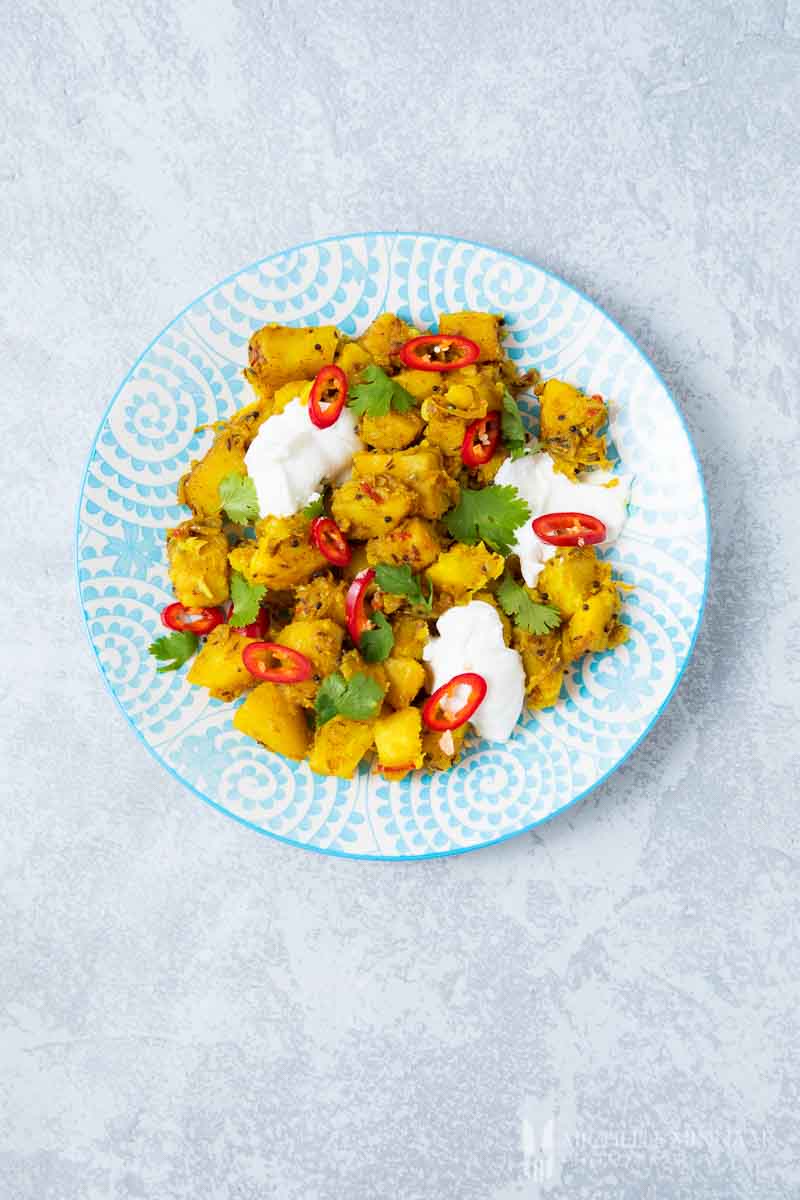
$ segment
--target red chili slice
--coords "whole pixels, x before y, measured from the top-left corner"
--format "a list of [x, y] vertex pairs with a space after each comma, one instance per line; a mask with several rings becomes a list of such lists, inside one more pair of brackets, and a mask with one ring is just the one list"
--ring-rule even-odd
[[[399, 357], [402, 363], [410, 369], [441, 372], [451, 371], [476, 362], [480, 355], [480, 346], [470, 339], [459, 335], [428, 334], [416, 337], [405, 343], [399, 351]], [[449, 358], [445, 356], [454, 352], [456, 357]]]
[[322, 368], [315, 377], [309, 397], [309, 418], [317, 428], [328, 428], [338, 420], [346, 401], [348, 388], [347, 377], [342, 369], [334, 365], [329, 365]]
[[[313, 673], [313, 665], [305, 655], [289, 647], [277, 643], [259, 641], [248, 644], [242, 651], [242, 660], [246, 668], [253, 676], [261, 681], [277, 683], [298, 683], [309, 679]], [[284, 660], [284, 665], [275, 665], [274, 659]]]
[[352, 549], [342, 533], [337, 523], [330, 517], [317, 517], [311, 522], [310, 533], [311, 541], [325, 558], [335, 566], [346, 566], [352, 559]]
[[225, 613], [221, 607], [187, 607], [177, 602], [166, 606], [162, 611], [161, 616], [162, 623], [169, 629], [182, 632], [189, 631], [201, 636], [207, 634], [225, 621]]
[[501, 415], [499, 411], [493, 410], [470, 424], [466, 429], [461, 449], [461, 459], [469, 467], [481, 466], [490, 461], [500, 440], [501, 428]]
[[534, 531], [539, 539], [553, 546], [577, 546], [601, 544], [607, 537], [607, 526], [599, 519], [589, 514], [572, 512], [545, 514], [533, 520], [532, 525]]
[[[422, 708], [422, 719], [427, 727], [436, 731], [446, 731], [458, 728], [470, 719], [484, 699], [487, 691], [487, 683], [484, 677], [476, 673], [468, 672], [456, 676], [433, 693]], [[457, 710], [453, 711], [451, 705], [456, 701], [456, 691], [463, 686], [469, 692], [464, 701]]]
[[367, 610], [366, 603], [366, 591], [374, 579], [376, 573], [374, 568], [368, 568], [358, 573], [353, 580], [347, 593], [345, 607], [346, 624], [352, 640], [357, 647], [359, 645], [361, 636], [370, 625], [370, 614]]

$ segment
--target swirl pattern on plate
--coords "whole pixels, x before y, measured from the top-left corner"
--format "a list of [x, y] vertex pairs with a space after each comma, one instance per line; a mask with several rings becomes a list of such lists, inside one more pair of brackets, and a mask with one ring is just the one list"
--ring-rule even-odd
[[[323, 852], [383, 858], [427, 857], [486, 845], [537, 824], [572, 803], [619, 765], [662, 710], [688, 660], [702, 611], [708, 562], [707, 511], [699, 468], [679, 413], [653, 367], [606, 315], [562, 281], [531, 264], [483, 246], [431, 235], [375, 233], [300, 246], [244, 269], [197, 300], [158, 337], [133, 367], [109, 406], [94, 443], [83, 484], [77, 539], [78, 582], [89, 636], [103, 675], [122, 710], [146, 745], [174, 774], [210, 802], [259, 831]], [[631, 640], [613, 653], [586, 657], [569, 672], [557, 707], [523, 719], [506, 745], [488, 744], [470, 735], [462, 762], [448, 774], [419, 772], [398, 783], [387, 783], [363, 767], [352, 781], [315, 777], [306, 766], [269, 753], [231, 727], [231, 709], [187, 684], [184, 672], [159, 675], [146, 647], [160, 631], [159, 611], [170, 600], [163, 531], [186, 515], [174, 500], [176, 483], [214, 436], [200, 427], [227, 416], [249, 398], [241, 373], [251, 332], [268, 321], [295, 324], [335, 323], [353, 335], [388, 308], [425, 328], [441, 313], [465, 308], [501, 310], [507, 318], [509, 351], [521, 370], [536, 365], [545, 377], [557, 375], [609, 398], [611, 439], [623, 470], [633, 476], [630, 520], [610, 556], [617, 572], [633, 587], [624, 604]], [[538, 407], [532, 394], [523, 403], [531, 414]]]

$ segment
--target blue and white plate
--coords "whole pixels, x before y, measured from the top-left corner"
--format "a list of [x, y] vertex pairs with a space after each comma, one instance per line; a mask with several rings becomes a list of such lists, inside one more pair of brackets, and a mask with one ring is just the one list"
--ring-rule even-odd
[[[699, 464], [680, 414], [653, 366], [613, 321], [572, 287], [539, 267], [487, 246], [433, 235], [378, 233], [331, 238], [274, 255], [236, 273], [191, 304], [144, 351], [109, 404], [92, 447], [81, 494], [77, 538], [79, 588], [88, 634], [102, 674], [124, 715], [152, 754], [201, 798], [260, 833], [329, 854], [386, 859], [423, 858], [486, 846], [541, 823], [577, 801], [606, 778], [637, 746], [665, 707], [691, 655], [703, 608], [709, 557], [708, 515]], [[611, 653], [586, 657], [568, 674], [558, 706], [523, 719], [507, 744], [491, 744], [470, 736], [460, 765], [445, 773], [417, 772], [401, 782], [387, 783], [364, 766], [352, 781], [314, 776], [308, 767], [270, 753], [232, 728], [233, 705], [212, 700], [178, 673], [158, 675], [147, 646], [160, 632], [159, 611], [172, 599], [165, 554], [164, 530], [187, 516], [174, 500], [177, 480], [209, 445], [213, 434], [194, 430], [229, 415], [252, 398], [241, 373], [251, 332], [269, 321], [298, 325], [333, 323], [355, 335], [387, 309], [423, 328], [434, 325], [439, 313], [465, 309], [502, 311], [509, 321], [508, 351], [520, 369], [534, 367], [609, 398], [611, 436], [623, 470], [634, 475], [628, 525], [609, 555], [619, 576], [634, 587], [623, 602], [631, 640]]]

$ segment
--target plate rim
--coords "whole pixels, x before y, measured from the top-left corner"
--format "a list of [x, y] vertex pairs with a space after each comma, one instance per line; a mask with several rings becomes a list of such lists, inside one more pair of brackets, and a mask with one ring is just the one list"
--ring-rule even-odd
[[[193, 298], [157, 332], [132, 363], [103, 410], [90, 445], [81, 477], [76, 506], [73, 545], [75, 586], [82, 623], [90, 649], [104, 684], [125, 720], [147, 752], [179, 783], [219, 813], [261, 835], [295, 848], [338, 859], [387, 863], [417, 862], [458, 856], [495, 846], [529, 832], [562, 816], [586, 799], [624, 765], [649, 735], [666, 710], [692, 659], [705, 614], [709, 587], [712, 555], [712, 532], [708, 499], [702, 465], [682, 409], [655, 364], [627, 331], [604, 307], [562, 276], [532, 260], [473, 239], [431, 232], [397, 229], [341, 233], [298, 243], [263, 256], [227, 275]], [[703, 586], [696, 621], [685, 657], [668, 692], [647, 725], [619, 759], [601, 776], [562, 806], [526, 825], [490, 840], [444, 850], [431, 850], [424, 853], [387, 855], [347, 851], [300, 841], [264, 828], [224, 807], [179, 774], [144, 737], [117, 695], [103, 666], [89, 628], [89, 618], [83, 603], [80, 575], [80, 545], [81, 513], [87, 478], [101, 432], [119, 396], [144, 358], [170, 328], [213, 292], [261, 265], [299, 250], [355, 239], [401, 238], [428, 239], [485, 250], [534, 269], [571, 291], [600, 313], [644, 361], [663, 388], [677, 416], [690, 448], [699, 482], [703, 508], [706, 547]]]

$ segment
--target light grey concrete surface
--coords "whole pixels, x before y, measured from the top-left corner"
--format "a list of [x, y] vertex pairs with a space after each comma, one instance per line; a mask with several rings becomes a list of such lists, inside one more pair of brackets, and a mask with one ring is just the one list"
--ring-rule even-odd
[[[394, 3], [26, 1], [3, 8], [0, 182], [5, 618], [0, 829], [0, 1199], [5, 1200], [536, 1200], [775, 1199], [800, 1195], [798, 887], [800, 612], [797, 559], [800, 0], [659, 0]], [[312, 237], [373, 228], [433, 230], [492, 243], [556, 269], [601, 302], [639, 341], [675, 390], [699, 449], [711, 498], [716, 560], [706, 621], [686, 678], [654, 734], [591, 800], [536, 833], [463, 858], [392, 866], [325, 859], [262, 839], [204, 806], [149, 759], [106, 694], [81, 631], [73, 581], [73, 518], [82, 466], [105, 403], [139, 350], [189, 299], [246, 261]]]

